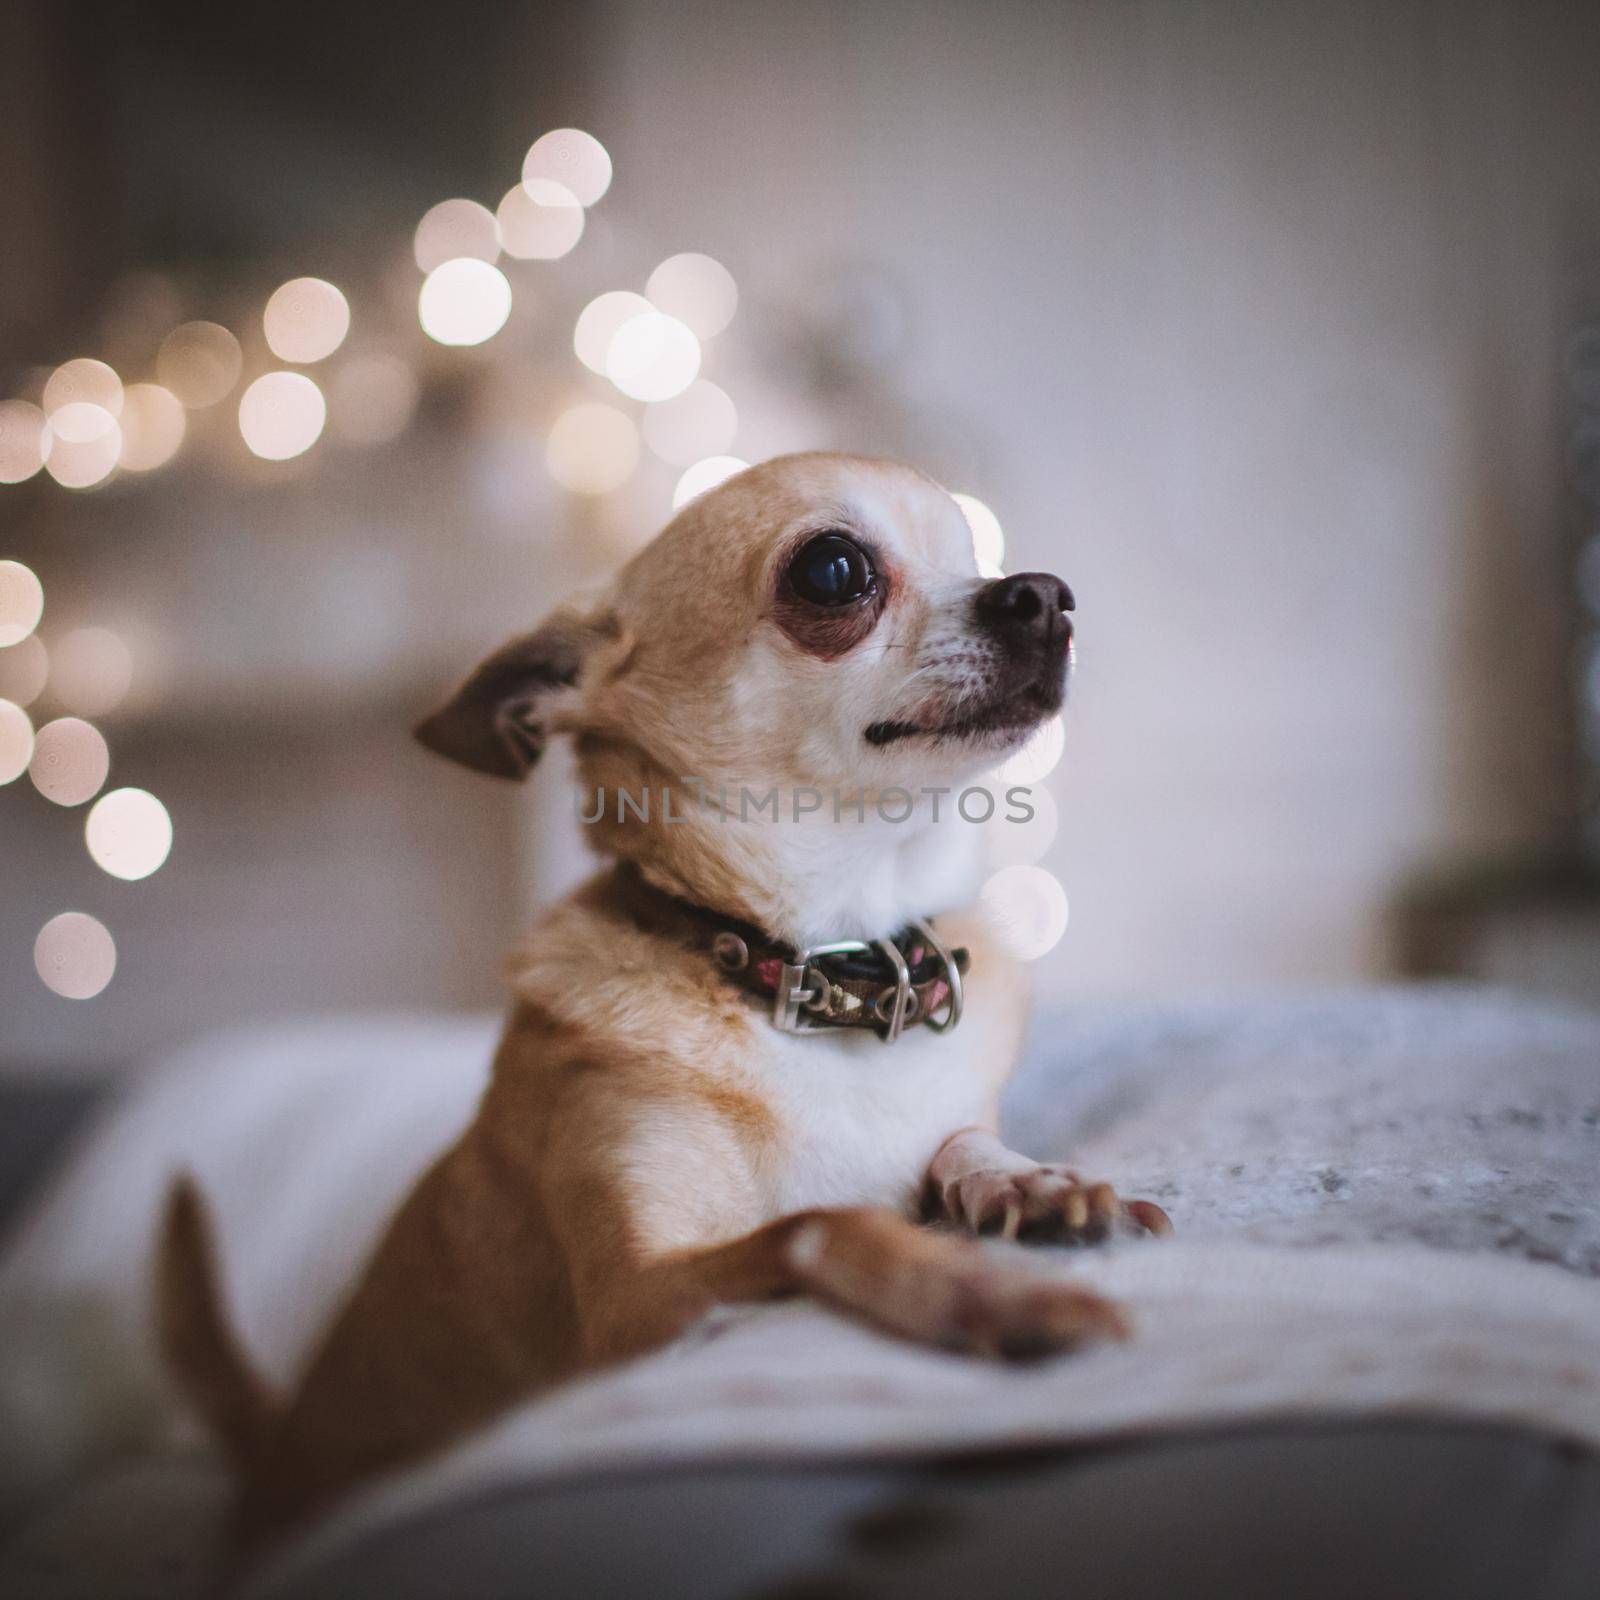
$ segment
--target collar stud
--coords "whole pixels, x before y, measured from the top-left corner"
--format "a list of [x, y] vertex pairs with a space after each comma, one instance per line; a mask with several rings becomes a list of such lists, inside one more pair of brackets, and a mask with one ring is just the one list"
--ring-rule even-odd
[[711, 942], [711, 954], [716, 965], [723, 971], [730, 974], [736, 974], [744, 971], [749, 964], [749, 950], [746, 941], [737, 934], [729, 930], [723, 930], [716, 933]]

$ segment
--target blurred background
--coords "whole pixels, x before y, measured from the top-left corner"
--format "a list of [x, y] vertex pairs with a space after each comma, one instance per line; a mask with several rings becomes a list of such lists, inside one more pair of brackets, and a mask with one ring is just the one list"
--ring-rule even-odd
[[360, 1006], [494, 1006], [502, 953], [533, 905], [582, 870], [559, 762], [519, 792], [454, 771], [411, 746], [409, 724], [477, 656], [650, 536], [680, 499], [741, 463], [816, 445], [904, 455], [962, 496], [986, 561], [1062, 572], [1077, 590], [1080, 666], [1062, 746], [1027, 753], [1053, 799], [997, 887], [1052, 997], [1105, 1001], [1452, 971], [1600, 999], [1600, 923], [1589, 886], [1600, 843], [1600, 540], [1600, 9], [1541, 0], [1374, 3], [644, 4], [634, 0], [348, 8], [290, 0], [9, 3], [0, 76], [0, 1066], [13, 1073], [95, 1074], [218, 1024]]

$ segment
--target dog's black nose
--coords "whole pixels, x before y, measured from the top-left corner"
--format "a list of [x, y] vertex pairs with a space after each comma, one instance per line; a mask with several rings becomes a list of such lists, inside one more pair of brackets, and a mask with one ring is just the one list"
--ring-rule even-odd
[[979, 589], [975, 603], [977, 615], [981, 622], [1004, 637], [1045, 647], [1063, 645], [1072, 635], [1072, 625], [1065, 613], [1075, 608], [1075, 600], [1067, 584], [1052, 574], [1029, 572], [998, 579]]

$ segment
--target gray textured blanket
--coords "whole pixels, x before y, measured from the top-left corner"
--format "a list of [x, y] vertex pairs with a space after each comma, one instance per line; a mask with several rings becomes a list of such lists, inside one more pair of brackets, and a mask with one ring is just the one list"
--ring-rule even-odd
[[1112, 1176], [1123, 1192], [1156, 1198], [1181, 1222], [1183, 1238], [1308, 1246], [1406, 1241], [1449, 1250], [1499, 1252], [1600, 1277], [1600, 1014], [1565, 1011], [1491, 992], [1442, 986], [1075, 1017], [1045, 1024], [1007, 1105], [1009, 1131], [1027, 1151], [1068, 1152], [1083, 1169]]
[[[1600, 1016], [1468, 989], [1390, 990], [1141, 1011], [1045, 1016], [1007, 1107], [1011, 1142], [1161, 1200], [1180, 1229], [1175, 1243], [1027, 1252], [1040, 1271], [1078, 1273], [1129, 1301], [1138, 1325], [1133, 1342], [1025, 1371], [1000, 1370], [890, 1342], [803, 1305], [716, 1318], [672, 1350], [528, 1406], [439, 1461], [377, 1489], [261, 1582], [261, 1594], [284, 1592], [304, 1566], [397, 1518], [469, 1495], [621, 1464], [924, 1453], [947, 1448], [1074, 1441], [1296, 1414], [1423, 1414], [1502, 1419], [1600, 1447]], [[468, 1114], [484, 1075], [493, 1024], [477, 1020], [363, 1017], [210, 1039], [150, 1078], [83, 1152], [0, 1266], [0, 1425], [56, 1479], [19, 1537], [0, 1561], [0, 1593], [118, 1595], [183, 1592], [218, 1491], [204, 1459], [154, 1455], [171, 1419], [149, 1353], [144, 1316], [149, 1228], [165, 1172], [192, 1164], [217, 1202], [241, 1322], [266, 1368], [284, 1377], [400, 1192]], [[110, 1450], [135, 1463], [104, 1473]]]

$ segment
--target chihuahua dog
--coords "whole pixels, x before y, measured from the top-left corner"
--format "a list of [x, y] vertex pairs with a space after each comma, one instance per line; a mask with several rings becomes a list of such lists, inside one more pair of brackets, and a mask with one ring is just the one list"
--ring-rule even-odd
[[992, 1257], [962, 1232], [1075, 1242], [1170, 1228], [1161, 1209], [1008, 1151], [998, 1136], [998, 1102], [1023, 1032], [1024, 994], [1017, 971], [961, 911], [977, 892], [981, 830], [951, 815], [953, 786], [989, 770], [1062, 706], [1072, 630], [1067, 584], [1045, 573], [982, 579], [961, 509], [921, 473], [886, 461], [809, 453], [750, 468], [692, 502], [599, 593], [493, 653], [417, 734], [431, 750], [498, 778], [521, 779], [554, 733], [570, 733], [604, 871], [546, 914], [511, 964], [514, 1005], [475, 1121], [412, 1190], [288, 1399], [267, 1392], [224, 1317], [205, 1211], [191, 1182], [179, 1180], [168, 1206], [158, 1281], [159, 1327], [168, 1364], [239, 1470], [235, 1541], [246, 1552], [284, 1535], [369, 1477], [419, 1459], [540, 1388], [663, 1345], [715, 1305], [801, 1293], [911, 1341], [993, 1357], [1034, 1356], [1129, 1331], [1124, 1311], [1091, 1291]]

